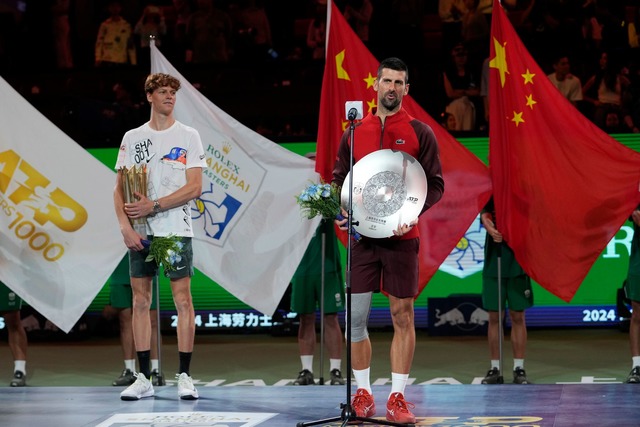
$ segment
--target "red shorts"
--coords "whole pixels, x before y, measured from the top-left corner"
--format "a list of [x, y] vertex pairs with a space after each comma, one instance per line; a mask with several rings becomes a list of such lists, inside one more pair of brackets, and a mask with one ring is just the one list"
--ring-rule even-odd
[[351, 278], [351, 293], [378, 292], [382, 291], [397, 298], [415, 297], [418, 292], [419, 264], [418, 260], [419, 244], [419, 238], [405, 240], [389, 239], [372, 239], [362, 238], [359, 242], [354, 242], [352, 247]]

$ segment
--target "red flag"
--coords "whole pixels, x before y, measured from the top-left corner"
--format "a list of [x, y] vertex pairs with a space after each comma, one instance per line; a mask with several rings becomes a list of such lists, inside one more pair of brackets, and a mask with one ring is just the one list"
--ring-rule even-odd
[[[421, 237], [420, 254], [420, 290], [424, 287], [445, 259], [457, 245], [490, 196], [491, 186], [488, 168], [472, 153], [456, 140], [418, 105], [409, 95], [403, 99], [403, 107], [414, 117], [430, 125], [434, 131], [438, 141], [445, 184], [444, 196], [437, 204], [421, 216], [419, 223]], [[330, 182], [340, 139], [348, 124], [345, 115], [345, 101], [363, 101], [365, 116], [376, 107], [377, 94], [373, 89], [379, 63], [353, 31], [333, 2], [331, 2], [327, 20], [328, 38], [319, 117], [316, 168], [326, 182]]]
[[525, 271], [542, 286], [565, 301], [569, 302], [601, 252], [640, 201], [640, 154], [614, 140], [578, 112], [552, 84], [527, 51], [509, 21], [498, 0], [494, 0], [491, 36], [490, 71], [490, 149], [489, 156], [498, 226]]

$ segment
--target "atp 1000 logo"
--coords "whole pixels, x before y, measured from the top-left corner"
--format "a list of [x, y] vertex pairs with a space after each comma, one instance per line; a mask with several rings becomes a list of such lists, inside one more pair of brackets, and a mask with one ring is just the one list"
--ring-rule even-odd
[[19, 239], [26, 241], [31, 249], [42, 254], [44, 259], [52, 262], [61, 258], [64, 254], [64, 246], [54, 241], [44, 229], [50, 224], [66, 232], [73, 232], [78, 230], [86, 223], [88, 216], [86, 209], [59, 188], [50, 188], [51, 181], [28, 163], [12, 150], [8, 150], [0, 153], [0, 210], [9, 218], [8, 229]]

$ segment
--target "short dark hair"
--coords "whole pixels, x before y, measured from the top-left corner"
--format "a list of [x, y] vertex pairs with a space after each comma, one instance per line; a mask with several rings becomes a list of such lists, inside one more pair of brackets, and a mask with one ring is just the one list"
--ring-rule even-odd
[[146, 79], [144, 87], [146, 93], [153, 93], [157, 89], [161, 87], [168, 86], [172, 88], [176, 91], [180, 89], [181, 85], [180, 81], [176, 78], [168, 74], [160, 73], [155, 73], [149, 75]]
[[382, 70], [385, 68], [390, 69], [397, 71], [405, 71], [405, 84], [408, 83], [409, 71], [407, 65], [400, 59], [396, 57], [391, 57], [383, 60], [380, 64], [378, 68], [377, 73], [378, 78], [380, 78], [382, 74]]

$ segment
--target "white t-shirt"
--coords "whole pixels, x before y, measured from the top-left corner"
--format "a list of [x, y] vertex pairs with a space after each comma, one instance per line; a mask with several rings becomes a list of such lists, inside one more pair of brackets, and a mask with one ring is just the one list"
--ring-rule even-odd
[[[116, 163], [116, 170], [125, 167], [130, 168], [146, 164], [148, 177], [148, 188], [147, 197], [154, 200], [170, 194], [182, 187], [186, 184], [186, 170], [193, 167], [207, 168], [203, 146], [198, 131], [177, 121], [173, 125], [168, 129], [161, 131], [152, 130], [147, 122], [138, 128], [130, 130], [124, 135]], [[187, 237], [193, 237], [190, 202], [185, 205], [167, 210], [147, 218], [148, 233], [155, 236], [166, 236], [170, 234]]]
[[571, 74], [567, 75], [565, 79], [561, 81], [557, 80], [555, 73], [552, 73], [547, 76], [557, 89], [561, 92], [564, 97], [573, 102], [582, 100], [583, 99], [581, 82], [578, 78]]

